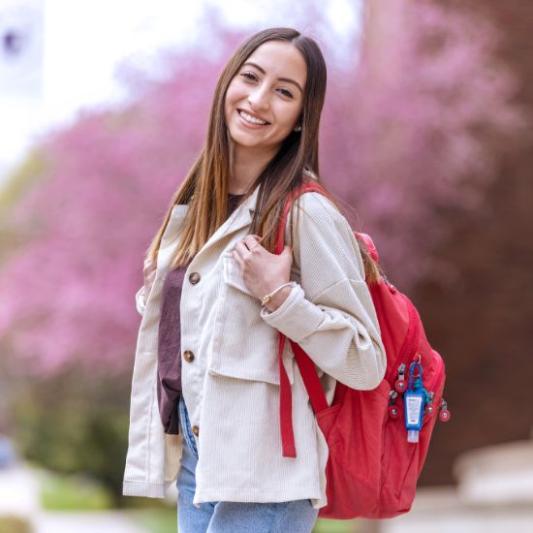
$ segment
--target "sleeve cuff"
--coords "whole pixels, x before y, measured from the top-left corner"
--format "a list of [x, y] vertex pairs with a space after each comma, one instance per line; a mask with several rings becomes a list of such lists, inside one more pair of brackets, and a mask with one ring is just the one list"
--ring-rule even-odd
[[146, 497], [155, 498], [165, 498], [166, 492], [166, 487], [164, 483], [163, 484], [135, 481], [123, 480], [122, 496], [129, 496]]
[[289, 294], [283, 303], [271, 313], [265, 308], [261, 308], [260, 315], [266, 323], [278, 330], [290, 339], [297, 343], [318, 329], [319, 326], [323, 319], [323, 312], [319, 307], [305, 298], [304, 291], [300, 284], [295, 283]]
[[145, 287], [143, 286], [136, 292], [135, 297], [136, 309], [138, 313], [142, 316], [144, 312], [145, 308], [145, 304], [144, 295]]

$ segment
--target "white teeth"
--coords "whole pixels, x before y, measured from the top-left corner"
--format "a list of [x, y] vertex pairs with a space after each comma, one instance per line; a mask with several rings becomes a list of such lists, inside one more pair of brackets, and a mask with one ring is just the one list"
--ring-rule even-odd
[[252, 116], [244, 111], [239, 111], [241, 117], [248, 122], [255, 124], [265, 125], [267, 122], [256, 118]]

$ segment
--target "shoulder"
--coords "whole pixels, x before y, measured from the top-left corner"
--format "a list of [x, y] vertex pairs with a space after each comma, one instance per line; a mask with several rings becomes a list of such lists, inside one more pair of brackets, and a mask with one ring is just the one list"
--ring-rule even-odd
[[339, 215], [342, 216], [336, 205], [325, 195], [321, 193], [313, 191], [309, 191], [302, 194], [298, 197], [294, 204], [295, 207], [301, 208], [304, 212], [310, 216], [319, 218], [325, 216], [335, 216]]
[[308, 227], [320, 233], [328, 233], [333, 232], [343, 235], [350, 240], [355, 239], [352, 228], [346, 218], [340, 211], [336, 204], [324, 194], [314, 191], [310, 191], [299, 196], [292, 206], [292, 215], [300, 219], [298, 222], [304, 229]]
[[298, 264], [316, 261], [320, 270], [329, 268], [331, 272], [325, 276], [334, 275], [359, 280], [364, 279], [364, 270], [359, 244], [349, 223], [332, 200], [323, 194], [313, 191], [302, 194], [293, 205], [294, 226], [296, 230], [294, 244]]
[[[327, 195], [320, 192], [309, 191], [299, 195], [295, 203], [295, 207], [299, 206], [303, 210], [310, 216], [317, 218], [324, 217], [342, 217], [342, 215], [334, 202], [327, 197]], [[325, 187], [321, 182], [316, 174], [307, 168], [304, 171], [304, 181], [310, 184], [316, 182], [315, 184], [323, 188]], [[325, 194], [329, 192], [324, 189]]]

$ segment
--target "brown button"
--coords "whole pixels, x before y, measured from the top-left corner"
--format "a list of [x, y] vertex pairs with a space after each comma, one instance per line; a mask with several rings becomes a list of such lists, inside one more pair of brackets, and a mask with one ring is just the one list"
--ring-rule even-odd
[[198, 436], [199, 434], [199, 427], [197, 425], [193, 425], [195, 426], [192, 426], [192, 431], [195, 436]]
[[190, 363], [191, 362], [194, 360], [194, 353], [192, 352], [193, 351], [188, 350], [184, 351], [183, 356], [186, 361]]
[[191, 284], [195, 284], [199, 282], [200, 280], [200, 274], [197, 272], [192, 272], [189, 276], [189, 280]]

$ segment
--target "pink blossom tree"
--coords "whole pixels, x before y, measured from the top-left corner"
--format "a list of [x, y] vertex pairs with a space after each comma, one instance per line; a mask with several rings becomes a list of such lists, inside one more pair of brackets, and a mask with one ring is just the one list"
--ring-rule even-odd
[[445, 275], [448, 265], [437, 265], [431, 254], [432, 249], [447, 236], [449, 217], [461, 210], [480, 210], [486, 188], [494, 177], [498, 153], [491, 148], [495, 139], [507, 144], [519, 135], [525, 125], [519, 108], [511, 103], [517, 89], [516, 77], [496, 59], [500, 36], [489, 22], [432, 2], [378, 2], [368, 2], [367, 34], [360, 63], [348, 72], [336, 71], [325, 117], [323, 142], [326, 148], [325, 175], [341, 199], [356, 210], [355, 226], [368, 230], [375, 240], [390, 276], [406, 290], [423, 277]]
[[[175, 57], [172, 75], [164, 82], [140, 84], [135, 101], [122, 110], [94, 110], [81, 115], [73, 126], [54, 133], [40, 146], [48, 161], [41, 180], [10, 213], [10, 229], [28, 241], [12, 249], [0, 270], [0, 340], [16, 357], [17, 364], [30, 374], [54, 374], [72, 361], [86, 365], [91, 374], [130, 372], [138, 319], [132, 298], [141, 281], [142, 257], [169, 203], [171, 195], [193, 161], [203, 141], [211, 97], [221, 65], [198, 54]], [[510, 76], [494, 61], [492, 29], [466, 17], [419, 1], [405, 8], [402, 23], [390, 24], [390, 32], [377, 43], [365, 47], [359, 64], [331, 71], [321, 142], [324, 182], [359, 213], [357, 226], [373, 234], [395, 279], [407, 287], [418, 276], [427, 274], [431, 248], [444, 233], [446, 220], [440, 214], [442, 208], [474, 208], [491, 174], [491, 158], [476, 134], [480, 128], [502, 135], [516, 127], [516, 115], [507, 101], [513, 89]], [[374, 62], [378, 45], [393, 70], [386, 75], [376, 70]], [[224, 57], [228, 57], [235, 44], [235, 35], [227, 36]]]

